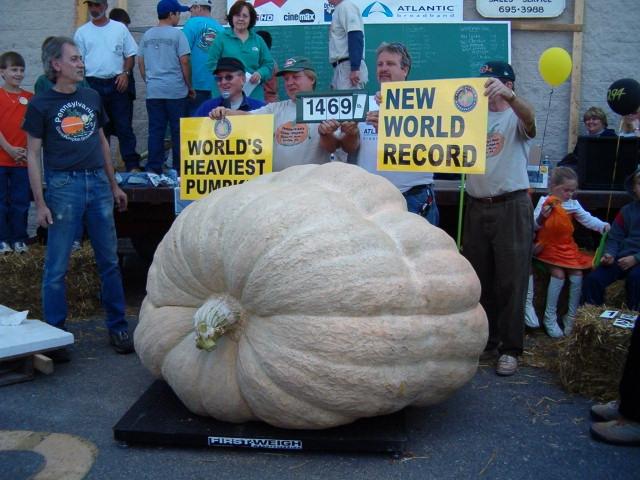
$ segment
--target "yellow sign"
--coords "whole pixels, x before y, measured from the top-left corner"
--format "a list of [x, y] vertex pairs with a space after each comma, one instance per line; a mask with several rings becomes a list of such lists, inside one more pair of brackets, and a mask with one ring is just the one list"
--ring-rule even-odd
[[222, 120], [215, 121], [209, 118], [184, 118], [180, 119], [181, 153], [180, 199], [185, 200], [197, 200], [217, 189], [242, 183], [258, 176], [272, 171], [273, 137], [273, 115], [248, 115], [244, 116], [229, 116]]
[[378, 127], [377, 168], [385, 171], [416, 172], [485, 173], [488, 105], [487, 97], [483, 95], [485, 78], [464, 78], [460, 79], [395, 82], [383, 83]]

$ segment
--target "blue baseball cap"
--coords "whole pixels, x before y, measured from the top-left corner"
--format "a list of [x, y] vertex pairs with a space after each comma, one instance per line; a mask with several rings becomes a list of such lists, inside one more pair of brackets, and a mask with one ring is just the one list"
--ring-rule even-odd
[[176, 0], [160, 0], [157, 5], [157, 15], [164, 15], [173, 12], [185, 12], [189, 11], [189, 7], [182, 5]]

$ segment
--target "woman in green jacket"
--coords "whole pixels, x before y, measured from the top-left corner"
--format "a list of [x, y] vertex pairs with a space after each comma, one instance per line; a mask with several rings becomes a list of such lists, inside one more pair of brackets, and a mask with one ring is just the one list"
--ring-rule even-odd
[[[263, 39], [253, 31], [257, 18], [257, 14], [252, 4], [245, 1], [236, 1], [230, 9], [227, 17], [231, 28], [217, 35], [209, 49], [209, 56], [207, 64], [210, 71], [215, 70], [219, 57], [233, 57], [242, 61], [251, 76], [248, 80], [249, 87], [254, 86], [252, 92], [247, 96], [264, 101], [263, 83], [271, 78], [274, 64], [271, 54]], [[220, 95], [216, 81], [212, 89], [212, 99]]]

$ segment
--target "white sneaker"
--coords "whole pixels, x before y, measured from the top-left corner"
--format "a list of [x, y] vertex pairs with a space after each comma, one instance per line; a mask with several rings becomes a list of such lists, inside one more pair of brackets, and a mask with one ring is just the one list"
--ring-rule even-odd
[[3, 255], [11, 253], [13, 251], [10, 245], [6, 242], [0, 242], [0, 255]]
[[23, 242], [19, 241], [20, 242], [15, 242], [13, 246], [13, 249], [15, 253], [20, 254], [27, 253], [29, 249], [27, 245]]

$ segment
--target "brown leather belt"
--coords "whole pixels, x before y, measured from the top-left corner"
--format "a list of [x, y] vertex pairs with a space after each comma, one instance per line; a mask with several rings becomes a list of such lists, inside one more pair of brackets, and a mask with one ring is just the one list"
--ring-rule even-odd
[[527, 192], [527, 189], [517, 190], [518, 191], [508, 192], [497, 196], [491, 197], [481, 197], [483, 198], [469, 197], [474, 201], [486, 204], [502, 203], [515, 198], [521, 194]]

